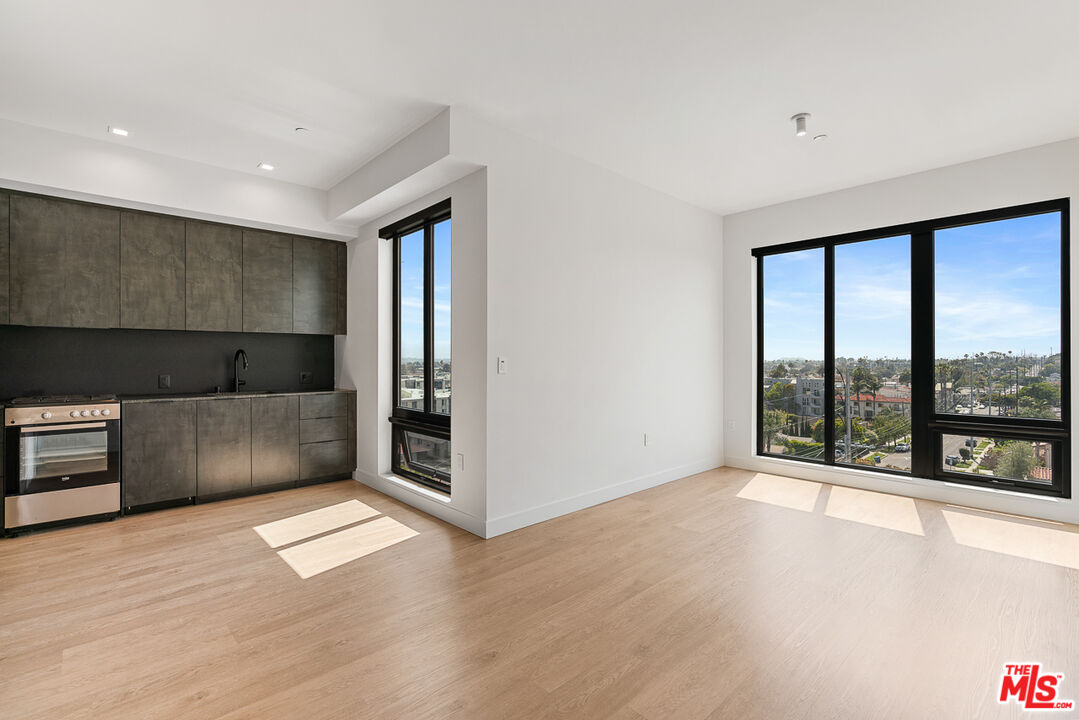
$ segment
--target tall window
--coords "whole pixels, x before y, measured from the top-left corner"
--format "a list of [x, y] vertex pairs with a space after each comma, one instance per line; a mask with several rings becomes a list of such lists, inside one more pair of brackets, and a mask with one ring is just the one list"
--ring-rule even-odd
[[993, 486], [1031, 493], [1070, 497], [1068, 462], [1070, 364], [1068, 322], [1068, 203], [1066, 199], [753, 250], [758, 260], [758, 453], [830, 465], [841, 465], [952, 482]]
[[451, 486], [450, 429], [452, 380], [450, 334], [451, 286], [451, 231], [450, 204], [448, 200], [381, 230], [379, 236], [392, 241], [394, 260], [394, 402], [392, 416], [392, 469], [397, 474], [448, 494]]

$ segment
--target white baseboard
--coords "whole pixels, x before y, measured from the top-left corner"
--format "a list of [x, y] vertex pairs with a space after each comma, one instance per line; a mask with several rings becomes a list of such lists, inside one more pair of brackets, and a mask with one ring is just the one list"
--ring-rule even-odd
[[486, 524], [486, 537], [490, 538], [557, 517], [695, 474], [716, 468], [723, 464], [721, 460], [710, 459], [675, 467], [649, 475], [610, 485], [569, 498], [488, 520]]
[[446, 501], [426, 496], [428, 492], [418, 488], [413, 489], [403, 482], [395, 482], [382, 476], [356, 469], [354, 479], [382, 493], [480, 537], [485, 537], [483, 520], [452, 507]]

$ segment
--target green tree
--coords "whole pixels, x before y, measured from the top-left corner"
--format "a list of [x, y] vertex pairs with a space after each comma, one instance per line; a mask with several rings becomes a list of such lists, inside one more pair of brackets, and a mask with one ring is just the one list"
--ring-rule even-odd
[[1021, 399], [1025, 398], [1036, 403], [1042, 403], [1055, 406], [1059, 406], [1061, 397], [1060, 387], [1051, 383], [1043, 382], [1038, 382], [1021, 389], [1019, 394]]
[[764, 412], [763, 425], [763, 430], [765, 441], [765, 448], [767, 452], [770, 449], [774, 439], [784, 429], [786, 417], [784, 413], [772, 410]]
[[765, 392], [765, 398], [767, 402], [766, 409], [782, 410], [788, 412], [793, 411], [795, 389], [795, 385], [791, 383], [775, 383]]
[[785, 365], [781, 362], [774, 367], [770, 374], [770, 377], [775, 378], [782, 378], [787, 376], [788, 371]]
[[1030, 474], [1036, 463], [1032, 446], [1026, 442], [1012, 442], [1007, 445], [1000, 456], [995, 473], [998, 476], [1019, 480], [1024, 479]]

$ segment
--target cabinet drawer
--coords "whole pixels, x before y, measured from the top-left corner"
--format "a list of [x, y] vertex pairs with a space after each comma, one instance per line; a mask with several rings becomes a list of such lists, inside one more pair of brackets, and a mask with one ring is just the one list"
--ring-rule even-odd
[[300, 419], [346, 417], [346, 393], [322, 393], [300, 396]]
[[300, 467], [301, 479], [311, 479], [328, 476], [348, 473], [348, 450], [346, 441], [342, 440], [305, 444], [300, 446]]
[[300, 420], [300, 444], [342, 440], [347, 438], [347, 417], [332, 417], [330, 418], [317, 418]]

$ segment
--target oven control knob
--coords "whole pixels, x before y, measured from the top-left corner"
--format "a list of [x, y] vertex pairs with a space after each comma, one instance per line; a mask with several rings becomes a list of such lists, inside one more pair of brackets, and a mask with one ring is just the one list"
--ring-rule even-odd
[[80, 413], [77, 411], [71, 411], [70, 414], [71, 417], [79, 417]]
[[91, 415], [96, 417], [101, 415], [101, 411], [99, 409], [95, 409], [91, 411]]
[[41, 414], [41, 418], [46, 419], [48, 419], [52, 417], [52, 413], [47, 411], [42, 413]]
[[102, 415], [107, 416], [111, 414], [111, 412], [108, 408], [104, 409], [101, 412]]
[[85, 410], [81, 411], [81, 416], [86, 417], [87, 417], [91, 414], [90, 413], [88, 410]]

